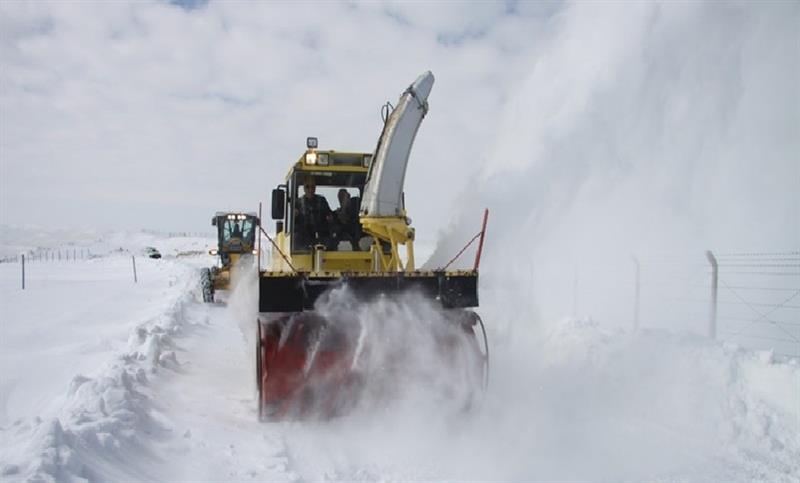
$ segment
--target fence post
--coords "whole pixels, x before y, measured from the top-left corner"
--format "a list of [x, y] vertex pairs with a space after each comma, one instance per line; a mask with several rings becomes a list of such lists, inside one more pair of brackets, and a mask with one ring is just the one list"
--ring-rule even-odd
[[635, 265], [635, 292], [634, 315], [634, 332], [638, 332], [639, 328], [640, 320], [640, 264], [638, 260], [635, 256], [631, 256]]
[[136, 256], [132, 255], [132, 264], [133, 268], [134, 282], [137, 283], [138, 283], [137, 273], [136, 270], [135, 257]]
[[25, 255], [21, 253], [21, 262], [22, 282], [22, 290], [25, 290]]
[[710, 250], [706, 252], [706, 256], [710, 264], [712, 269], [711, 302], [708, 329], [708, 337], [714, 339], [716, 338], [717, 306], [718, 279], [718, 263], [716, 258]]

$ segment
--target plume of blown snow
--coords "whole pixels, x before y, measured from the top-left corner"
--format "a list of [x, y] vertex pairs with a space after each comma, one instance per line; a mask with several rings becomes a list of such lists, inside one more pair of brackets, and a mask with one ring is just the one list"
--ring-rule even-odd
[[478, 347], [470, 329], [465, 330], [461, 324], [469, 315], [463, 312], [443, 311], [438, 303], [413, 292], [396, 297], [381, 297], [366, 301], [359, 298], [346, 286], [328, 292], [315, 306], [317, 313], [334, 326], [338, 325], [357, 340], [351, 367], [364, 383], [363, 393], [359, 401], [360, 406], [369, 411], [390, 409], [394, 411], [410, 408], [415, 412], [457, 413], [471, 406], [479, 395], [482, 378], [482, 361]]
[[[632, 283], [632, 254], [670, 254], [688, 263], [700, 261], [706, 249], [737, 250], [768, 247], [776, 251], [800, 247], [800, 164], [796, 155], [800, 150], [800, 49], [795, 28], [800, 20], [800, 5], [789, 2], [746, 3], [666, 2], [608, 5], [581, 2], [571, 4], [551, 21], [538, 57], [530, 59], [530, 72], [510, 99], [496, 138], [474, 176], [471, 192], [463, 194], [450, 227], [442, 233], [428, 266], [443, 266], [478, 229], [479, 215], [486, 205], [491, 211], [481, 273], [484, 287], [513, 292], [512, 300], [520, 301], [520, 289], [530, 289], [537, 297], [536, 306], [549, 321], [571, 311], [575, 267], [581, 267], [581, 282], [591, 283], [598, 309], [620, 320], [631, 317], [613, 304], [622, 283]], [[472, 263], [468, 252], [462, 264]]]

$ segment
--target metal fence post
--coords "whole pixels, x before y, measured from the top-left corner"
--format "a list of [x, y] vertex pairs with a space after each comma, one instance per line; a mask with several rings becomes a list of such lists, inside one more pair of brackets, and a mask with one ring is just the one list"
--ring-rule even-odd
[[716, 258], [710, 250], [705, 252], [712, 269], [711, 300], [708, 329], [708, 337], [714, 339], [716, 338], [717, 308], [718, 276], [718, 263]]
[[21, 253], [21, 262], [22, 282], [22, 290], [26, 289], [25, 288], [25, 255]]
[[634, 313], [634, 332], [638, 332], [639, 328], [640, 320], [640, 264], [638, 260], [635, 256], [631, 256], [635, 265], [635, 290]]
[[136, 256], [132, 255], [132, 265], [133, 269], [134, 281], [136, 283], [138, 283], [137, 273], [136, 270], [135, 257]]

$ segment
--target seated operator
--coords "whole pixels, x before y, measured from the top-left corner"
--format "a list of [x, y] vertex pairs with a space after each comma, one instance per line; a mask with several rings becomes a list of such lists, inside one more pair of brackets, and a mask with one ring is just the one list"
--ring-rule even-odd
[[316, 184], [313, 177], [307, 177], [303, 185], [304, 191], [303, 196], [299, 198], [295, 207], [295, 235], [297, 239], [297, 245], [306, 248], [319, 243], [323, 244], [330, 249], [330, 224], [333, 219], [331, 210], [325, 197], [316, 194]]
[[357, 242], [360, 235], [361, 229], [359, 218], [360, 199], [358, 197], [352, 198], [348, 191], [343, 188], [338, 191], [337, 195], [340, 206], [334, 213], [335, 233], [336, 237], [341, 241], [349, 241], [354, 250], [358, 246]]
[[233, 228], [233, 232], [231, 236], [231, 237], [236, 238], [242, 238], [242, 232], [240, 224], [240, 222], [234, 222]]

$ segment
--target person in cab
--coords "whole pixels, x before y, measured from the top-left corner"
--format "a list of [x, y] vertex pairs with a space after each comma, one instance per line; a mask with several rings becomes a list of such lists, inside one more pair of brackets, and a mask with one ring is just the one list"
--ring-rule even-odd
[[325, 197], [316, 194], [316, 183], [313, 177], [307, 177], [303, 185], [303, 196], [299, 197], [295, 211], [295, 235], [298, 239], [298, 245], [304, 247], [310, 247], [317, 244], [322, 244], [328, 247], [331, 242], [331, 224], [333, 220], [333, 214]]

